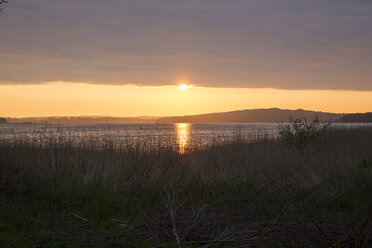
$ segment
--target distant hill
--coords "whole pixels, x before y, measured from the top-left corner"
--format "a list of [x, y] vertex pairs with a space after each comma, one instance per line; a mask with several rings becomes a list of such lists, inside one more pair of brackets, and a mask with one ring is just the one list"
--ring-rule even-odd
[[[307, 120], [311, 120], [318, 116], [321, 121], [352, 122], [372, 122], [372, 113], [358, 114], [340, 114], [324, 112], [319, 112], [300, 109], [294, 110], [289, 110], [274, 108], [269, 109], [251, 109], [226, 112], [195, 115], [160, 117], [151, 116], [129, 117], [101, 117], [97, 116], [69, 117], [35, 117], [35, 123], [62, 124], [125, 124], [148, 123], [273, 123], [288, 122], [289, 118], [306, 118]], [[6, 118], [7, 123], [34, 123], [34, 118], [28, 117], [30, 118]], [[0, 123], [3, 118], [0, 118]]]
[[288, 122], [289, 118], [305, 118], [311, 120], [318, 116], [321, 121], [334, 121], [342, 117], [342, 114], [329, 113], [325, 112], [318, 112], [305, 110], [301, 109], [295, 110], [284, 110], [276, 108], [270, 109], [263, 109], [243, 110], [227, 112], [196, 115], [185, 116], [165, 117], [159, 119], [158, 122], [161, 123], [269, 123], [284, 122]]
[[1, 118], [0, 116], [0, 124], [7, 124], [8, 123], [6, 119], [5, 118]]
[[370, 113], [364, 113], [346, 114], [344, 115], [337, 120], [337, 122], [341, 122], [356, 123], [371, 122], [372, 124], [372, 112], [368, 112]]

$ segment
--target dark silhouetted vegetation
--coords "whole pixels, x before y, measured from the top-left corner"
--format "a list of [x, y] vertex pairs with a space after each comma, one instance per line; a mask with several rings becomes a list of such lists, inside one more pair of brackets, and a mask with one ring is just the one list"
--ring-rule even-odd
[[6, 0], [0, 0], [0, 13], [3, 9], [2, 7], [3, 5], [4, 4], [9, 2]]
[[324, 135], [326, 129], [329, 125], [319, 121], [318, 117], [317, 117], [309, 123], [305, 118], [301, 118], [290, 120], [290, 124], [282, 124], [278, 126], [280, 138], [286, 143], [291, 146], [294, 146], [300, 153], [302, 156], [308, 150], [315, 151], [323, 148], [325, 142]]
[[5, 118], [1, 118], [0, 116], [0, 124], [7, 124], [8, 123], [6, 119]]
[[[48, 142], [34, 142], [27, 140], [11, 140], [0, 137], [0, 247], [367, 247], [371, 244], [372, 200], [372, 170], [370, 166], [372, 146], [372, 129], [367, 127], [346, 129], [329, 128], [320, 133], [326, 141], [318, 153], [299, 153], [296, 146], [284, 146], [281, 139], [262, 139], [247, 141], [242, 138], [235, 142], [193, 149], [182, 155], [170, 146], [125, 146], [115, 147], [109, 142], [102, 144], [85, 142], [77, 146], [69, 142], [68, 137], [51, 137]], [[310, 126], [310, 138], [318, 129], [317, 123], [305, 123], [301, 120], [299, 131]]]

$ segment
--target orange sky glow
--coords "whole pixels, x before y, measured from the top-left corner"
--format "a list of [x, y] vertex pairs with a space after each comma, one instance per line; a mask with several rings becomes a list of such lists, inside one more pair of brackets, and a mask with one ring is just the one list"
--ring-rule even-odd
[[180, 90], [179, 86], [159, 86], [155, 87], [145, 86], [132, 86], [126, 85], [122, 86], [79, 83], [57, 82], [53, 83], [29, 85], [0, 85], [0, 116], [9, 117], [56, 116], [141, 116], [145, 115], [156, 116], [188, 115], [215, 112], [221, 112], [241, 109], [270, 108], [274, 107], [286, 109], [295, 109], [300, 108], [319, 111], [343, 113], [367, 112], [372, 110], [372, 91], [310, 90], [281, 90], [269, 88], [230, 88], [190, 87], [185, 90]]

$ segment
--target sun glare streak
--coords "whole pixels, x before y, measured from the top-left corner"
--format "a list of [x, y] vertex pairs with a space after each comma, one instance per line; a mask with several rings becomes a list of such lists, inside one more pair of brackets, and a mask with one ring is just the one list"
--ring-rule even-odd
[[192, 87], [192, 85], [188, 85], [182, 84], [183, 85], [179, 85], [179, 89], [182, 91], [184, 91]]
[[176, 123], [175, 126], [177, 131], [178, 151], [181, 154], [185, 154], [187, 148], [189, 144], [190, 136], [189, 131], [190, 133], [190, 124], [188, 123]]

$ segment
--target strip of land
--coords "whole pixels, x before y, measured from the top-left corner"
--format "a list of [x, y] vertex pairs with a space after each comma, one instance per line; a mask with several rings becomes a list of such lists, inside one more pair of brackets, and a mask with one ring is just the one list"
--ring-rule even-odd
[[0, 118], [0, 123], [20, 123], [65, 124], [118, 124], [167, 123], [251, 123], [276, 123], [287, 122], [291, 119], [304, 118], [311, 120], [317, 117], [322, 121], [327, 122], [342, 122], [346, 123], [357, 122], [372, 122], [372, 113], [346, 114], [332, 113], [299, 109], [295, 110], [289, 110], [274, 108], [270, 109], [260, 109], [244, 110], [196, 115], [178, 116], [162, 117], [154, 116], [126, 117], [79, 116], [73, 117], [39, 117], [17, 118]]

